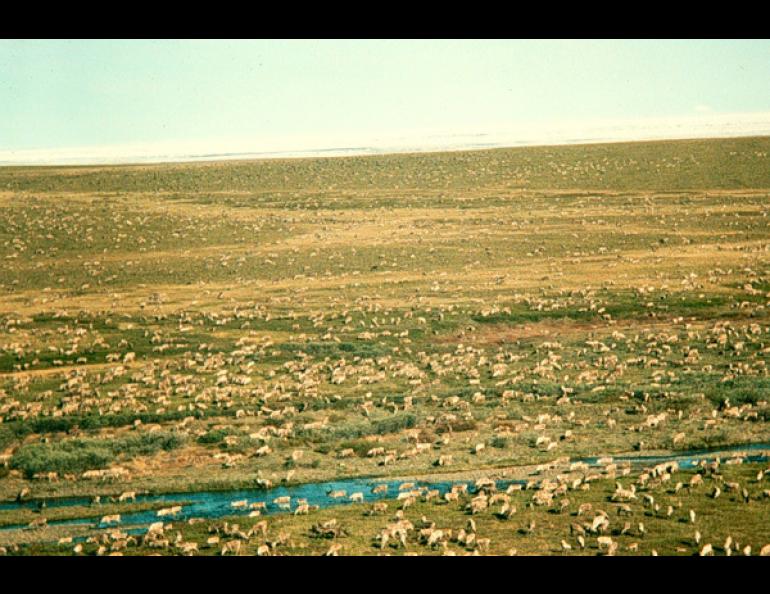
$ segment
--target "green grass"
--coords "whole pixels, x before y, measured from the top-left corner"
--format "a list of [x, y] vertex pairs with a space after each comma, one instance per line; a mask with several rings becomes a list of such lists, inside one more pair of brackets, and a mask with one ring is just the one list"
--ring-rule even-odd
[[[767, 261], [770, 137], [507, 149], [366, 157], [98, 167], [0, 168], [0, 499], [9, 500], [28, 487], [35, 497], [87, 496], [110, 489], [172, 492], [254, 486], [257, 476], [277, 484], [357, 477], [467, 476], [570, 457], [682, 449], [767, 441], [770, 266]], [[74, 473], [117, 464], [132, 468], [131, 476], [111, 483], [63, 479], [55, 483], [28, 478], [36, 472]], [[365, 455], [374, 447], [397, 454], [395, 461]], [[544, 552], [557, 552], [552, 541], [532, 541]], [[137, 420], [157, 431], [145, 433], [131, 430]], [[415, 453], [416, 443], [431, 444], [430, 452]], [[433, 465], [440, 456], [453, 461], [447, 468]], [[306, 519], [286, 518], [287, 528]], [[151, 441], [161, 434], [179, 441]], [[271, 453], [254, 455], [266, 443]]]

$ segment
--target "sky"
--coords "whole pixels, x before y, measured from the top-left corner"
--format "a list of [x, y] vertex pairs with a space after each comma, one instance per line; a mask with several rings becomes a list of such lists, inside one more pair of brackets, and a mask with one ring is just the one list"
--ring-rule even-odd
[[478, 143], [501, 144], [572, 141], [582, 138], [678, 137], [770, 133], [770, 40], [77, 40], [0, 40], [0, 163], [111, 160], [250, 152], [275, 152], [366, 147], [421, 149]]

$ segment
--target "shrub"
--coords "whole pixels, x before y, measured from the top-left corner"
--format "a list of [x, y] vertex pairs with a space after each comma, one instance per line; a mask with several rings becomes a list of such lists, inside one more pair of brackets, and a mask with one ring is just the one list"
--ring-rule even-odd
[[223, 429], [215, 429], [208, 432], [201, 436], [197, 438], [198, 443], [205, 444], [216, 444], [222, 442], [227, 435], [229, 435], [229, 432]]
[[13, 456], [10, 462], [11, 468], [20, 469], [28, 478], [40, 472], [78, 473], [86, 470], [104, 468], [121, 455], [129, 457], [152, 454], [161, 450], [168, 451], [178, 447], [184, 442], [179, 435], [163, 432], [152, 432], [113, 440], [75, 439], [51, 443], [28, 444], [21, 447]]
[[361, 440], [342, 441], [339, 445], [339, 450], [352, 449], [357, 457], [366, 457], [368, 451], [376, 446], [372, 442], [361, 439]]
[[404, 429], [414, 427], [416, 423], [416, 417], [412, 414], [402, 414], [376, 421], [349, 425], [340, 427], [329, 427], [321, 429], [299, 429], [294, 433], [298, 439], [306, 439], [312, 442], [343, 439], [349, 440], [375, 434], [380, 435], [391, 433], [396, 433]]
[[501, 449], [505, 448], [509, 445], [507, 437], [498, 436], [494, 436], [489, 440], [490, 446]]
[[49, 444], [29, 444], [21, 447], [11, 458], [11, 468], [20, 469], [28, 478], [40, 472], [76, 473], [91, 469], [105, 468], [115, 457], [107, 443], [96, 443], [83, 440], [71, 440]]
[[14, 424], [15, 433], [17, 437], [23, 437], [31, 433], [45, 433], [68, 432], [77, 427], [84, 430], [93, 430], [108, 427], [121, 427], [131, 425], [138, 419], [144, 424], [161, 423], [171, 421], [180, 420], [188, 416], [193, 416], [197, 418], [205, 418], [209, 413], [205, 411], [190, 412], [186, 411], [171, 411], [164, 413], [124, 413], [105, 415], [75, 415], [59, 417], [43, 417], [31, 420], [21, 424]]
[[444, 422], [436, 426], [436, 432], [440, 434], [451, 432], [458, 432], [469, 431], [477, 429], [477, 424], [475, 420], [469, 419], [456, 419], [458, 420]]
[[161, 450], [166, 451], [170, 451], [179, 447], [183, 443], [183, 439], [179, 435], [172, 433], [157, 431], [158, 432], [146, 433], [128, 437], [111, 442], [111, 447], [114, 455], [118, 455], [123, 454], [128, 456], [149, 455], [157, 452]]
[[404, 429], [414, 427], [416, 420], [415, 414], [403, 414], [373, 422], [373, 433], [380, 434], [396, 433]]

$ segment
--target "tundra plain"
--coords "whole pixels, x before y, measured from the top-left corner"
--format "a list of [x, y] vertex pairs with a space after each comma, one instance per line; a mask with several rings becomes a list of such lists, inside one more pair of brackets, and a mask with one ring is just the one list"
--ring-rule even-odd
[[[742, 554], [770, 553], [770, 475], [767, 464], [733, 453], [688, 470], [673, 464], [617, 464], [615, 456], [665, 455], [770, 442], [767, 357], [770, 352], [770, 138], [758, 138], [581, 145], [381, 156], [128, 166], [0, 168], [0, 502], [39, 501], [40, 507], [0, 507], [0, 526], [28, 526], [0, 532], [0, 553], [11, 554]], [[194, 493], [205, 490], [262, 489], [252, 502], [271, 501], [270, 487], [358, 477], [380, 480], [472, 482], [445, 495], [408, 487], [377, 503], [359, 501], [318, 510], [293, 500], [284, 514], [241, 514], [225, 519], [166, 520], [145, 535], [128, 535], [119, 515], [150, 507], [131, 494]], [[50, 520], [107, 517], [109, 526], [46, 526]], [[88, 498], [93, 503], [57, 508], [43, 503], [66, 497]], [[523, 489], [497, 489], [494, 480], [527, 480]], [[604, 458], [590, 467], [577, 461], [589, 457]]]

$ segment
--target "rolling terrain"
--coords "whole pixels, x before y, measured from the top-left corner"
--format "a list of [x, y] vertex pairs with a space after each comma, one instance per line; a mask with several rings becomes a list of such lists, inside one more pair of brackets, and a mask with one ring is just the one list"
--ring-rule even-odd
[[[0, 168], [0, 528], [32, 524], [34, 528], [0, 530], [0, 550], [10, 554], [206, 554], [232, 552], [254, 554], [507, 553], [534, 554], [694, 554], [711, 542], [717, 554], [759, 551], [770, 542], [768, 459], [747, 460], [740, 447], [770, 443], [770, 380], [766, 364], [770, 350], [770, 137], [752, 138], [536, 147], [466, 152], [129, 166]], [[253, 490], [244, 508], [234, 497], [233, 517], [167, 519], [173, 526], [129, 537], [130, 522], [99, 519], [165, 507], [141, 497], [169, 493], [184, 509], [186, 493]], [[276, 503], [273, 488], [362, 478], [372, 483], [419, 482], [372, 502], [369, 491], [316, 511], [297, 500]], [[719, 449], [688, 469], [642, 459]], [[458, 488], [428, 495], [433, 482], [471, 483], [467, 493]], [[78, 505], [55, 507], [60, 498], [79, 498]], [[488, 481], [522, 481], [522, 490]], [[91, 517], [92, 525], [54, 524]]]

